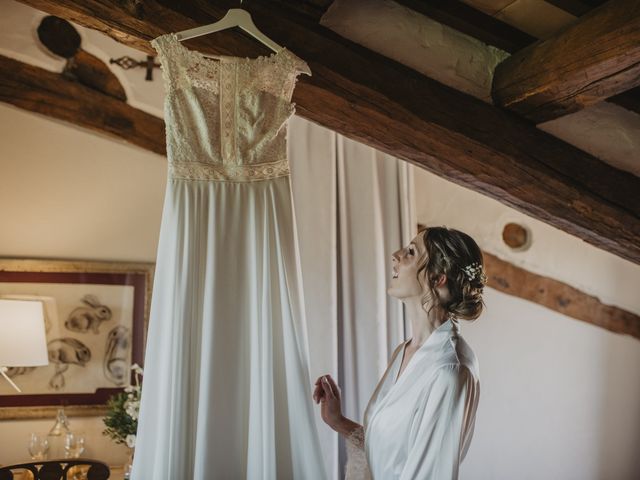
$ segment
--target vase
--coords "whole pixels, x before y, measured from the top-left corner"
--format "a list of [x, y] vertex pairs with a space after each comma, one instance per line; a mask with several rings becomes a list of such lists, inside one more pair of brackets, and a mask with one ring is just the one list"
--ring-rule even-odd
[[71, 433], [68, 420], [63, 407], [57, 410], [56, 420], [54, 425], [48, 433], [47, 438], [49, 446], [48, 455], [48, 459], [61, 459], [65, 458], [65, 440], [67, 434]]
[[124, 477], [122, 477], [126, 480], [129, 480], [131, 476], [131, 472], [133, 464], [133, 462], [135, 447], [127, 447], [128, 454], [127, 456], [127, 460], [124, 466]]

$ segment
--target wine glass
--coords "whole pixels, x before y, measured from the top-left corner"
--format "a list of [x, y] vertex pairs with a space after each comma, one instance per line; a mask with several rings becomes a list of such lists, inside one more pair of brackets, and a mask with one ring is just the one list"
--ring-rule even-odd
[[29, 439], [28, 450], [31, 456], [31, 459], [35, 461], [41, 461], [47, 459], [47, 454], [49, 447], [49, 445], [46, 434], [31, 433]]
[[65, 434], [64, 450], [65, 448], [65, 458], [79, 458], [83, 452], [85, 448], [85, 439], [84, 435], [71, 432]]

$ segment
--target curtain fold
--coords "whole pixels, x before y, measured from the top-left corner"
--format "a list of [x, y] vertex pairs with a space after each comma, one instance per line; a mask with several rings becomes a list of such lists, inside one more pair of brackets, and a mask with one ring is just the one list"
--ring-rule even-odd
[[[294, 116], [290, 121], [288, 146], [291, 163], [293, 193], [302, 267], [312, 381], [322, 374], [331, 373], [342, 389], [344, 415], [361, 423], [366, 405], [380, 377], [386, 368], [390, 354], [408, 333], [401, 302], [387, 295], [386, 290], [391, 274], [391, 253], [410, 240], [415, 234], [417, 221], [415, 213], [412, 166], [407, 163], [298, 117]], [[343, 478], [346, 460], [345, 445], [321, 419], [317, 405], [315, 415], [329, 478]]]

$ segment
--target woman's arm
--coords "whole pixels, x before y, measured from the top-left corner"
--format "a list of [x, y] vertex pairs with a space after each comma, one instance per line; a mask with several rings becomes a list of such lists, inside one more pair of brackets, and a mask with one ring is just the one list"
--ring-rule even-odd
[[364, 428], [361, 425], [343, 416], [341, 409], [341, 393], [340, 389], [330, 375], [323, 375], [317, 379], [315, 389], [313, 395], [314, 400], [321, 405], [321, 415], [324, 422], [334, 430], [345, 437], [349, 437], [355, 430]]
[[345, 437], [347, 444], [347, 462], [344, 480], [370, 480], [371, 478], [364, 450], [364, 430], [363, 426], [343, 416], [341, 410], [341, 391], [329, 374], [317, 379], [313, 397], [316, 402], [321, 404], [321, 415], [324, 421], [334, 430]]
[[343, 417], [339, 424], [333, 429], [345, 437], [347, 442], [347, 446], [350, 446], [356, 449], [364, 450], [364, 430], [363, 426], [345, 417]]

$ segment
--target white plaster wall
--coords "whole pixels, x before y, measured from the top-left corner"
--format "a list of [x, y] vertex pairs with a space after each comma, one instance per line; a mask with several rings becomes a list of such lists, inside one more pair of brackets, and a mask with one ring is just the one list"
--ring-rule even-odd
[[638, 452], [640, 437], [640, 342], [628, 336], [617, 335], [553, 312], [543, 307], [488, 289], [485, 296], [488, 311], [472, 324], [462, 326], [462, 334], [479, 357], [481, 391], [474, 436], [467, 456], [461, 466], [461, 480], [637, 480], [640, 476], [640, 459]]
[[0, 103], [0, 197], [3, 227], [0, 236], [0, 252], [1, 256], [136, 261], [154, 261], [166, 176], [166, 161], [164, 157], [113, 139], [4, 104]]
[[560, 118], [539, 124], [539, 128], [601, 159], [606, 159], [608, 163], [618, 168], [640, 176], [640, 115], [611, 102], [600, 102], [590, 107]]
[[[461, 478], [472, 480], [530, 479], [599, 480], [640, 478], [640, 461], [636, 451], [640, 438], [640, 341], [628, 336], [618, 335], [489, 288], [485, 294], [486, 312], [473, 324], [463, 324], [463, 334], [477, 354], [480, 363], [481, 395], [475, 435], [467, 457], [461, 466]], [[531, 271], [558, 279], [597, 296], [604, 302], [640, 313], [640, 266], [613, 256], [559, 230], [528, 217], [493, 200], [421, 170], [416, 170], [416, 204], [418, 220], [425, 225], [444, 225], [469, 233], [484, 250]], [[527, 251], [513, 252], [501, 240], [502, 227], [509, 222], [521, 223], [531, 230], [533, 244]]]

